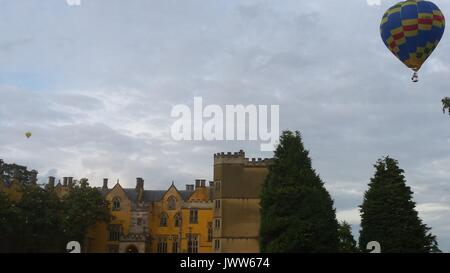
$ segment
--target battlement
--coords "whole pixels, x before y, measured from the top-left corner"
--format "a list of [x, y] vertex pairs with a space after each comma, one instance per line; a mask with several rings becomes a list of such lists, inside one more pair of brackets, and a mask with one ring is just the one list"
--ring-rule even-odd
[[232, 152], [225, 153], [223, 152], [214, 154], [214, 164], [241, 164], [245, 166], [267, 166], [271, 164], [272, 160], [273, 159], [265, 158], [246, 158], [245, 155], [245, 151], [241, 150], [238, 152], [230, 153]]
[[226, 153], [222, 152], [220, 153], [214, 154], [214, 159], [231, 159], [240, 158], [245, 159], [245, 152], [242, 150], [241, 150], [238, 152], [231, 153], [231, 152]]
[[248, 166], [269, 166], [273, 161], [273, 159], [269, 158], [252, 158], [250, 159], [246, 158], [246, 162], [245, 165]]

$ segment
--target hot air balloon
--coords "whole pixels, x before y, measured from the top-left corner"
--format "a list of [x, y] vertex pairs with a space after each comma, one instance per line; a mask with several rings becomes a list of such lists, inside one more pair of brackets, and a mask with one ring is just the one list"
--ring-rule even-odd
[[382, 19], [380, 28], [382, 40], [391, 52], [402, 62], [408, 67], [414, 71], [412, 79], [415, 82], [419, 81], [417, 73], [423, 64], [432, 53], [442, 38], [445, 28], [445, 19], [443, 14], [435, 4], [429, 1], [419, 0], [409, 0], [400, 2], [387, 10]]
[[32, 133], [28, 131], [28, 132], [25, 133], [25, 135], [28, 139], [29, 138], [32, 136]]

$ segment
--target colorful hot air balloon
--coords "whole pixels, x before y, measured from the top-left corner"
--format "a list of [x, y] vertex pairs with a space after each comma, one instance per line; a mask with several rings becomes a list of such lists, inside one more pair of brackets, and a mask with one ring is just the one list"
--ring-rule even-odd
[[32, 136], [32, 133], [28, 131], [28, 132], [25, 133], [25, 135], [28, 139], [29, 138]]
[[408, 67], [414, 71], [412, 79], [415, 82], [419, 81], [417, 73], [421, 67], [437, 46], [443, 35], [445, 28], [445, 19], [439, 8], [433, 3], [429, 1], [417, 0], [409, 0], [398, 3], [386, 11], [382, 19], [380, 28], [382, 39], [390, 51]]

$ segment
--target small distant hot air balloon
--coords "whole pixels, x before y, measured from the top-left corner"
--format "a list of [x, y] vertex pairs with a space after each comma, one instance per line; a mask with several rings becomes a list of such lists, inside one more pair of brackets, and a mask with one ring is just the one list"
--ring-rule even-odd
[[33, 134], [29, 131], [25, 133], [25, 136], [28, 138], [30, 138], [32, 135]]
[[398, 3], [386, 11], [382, 19], [380, 28], [382, 40], [391, 52], [407, 66], [414, 71], [412, 79], [415, 82], [419, 81], [417, 73], [423, 64], [432, 53], [442, 38], [445, 28], [445, 20], [444, 16], [438, 7], [433, 3], [429, 1], [419, 0], [409, 0]]

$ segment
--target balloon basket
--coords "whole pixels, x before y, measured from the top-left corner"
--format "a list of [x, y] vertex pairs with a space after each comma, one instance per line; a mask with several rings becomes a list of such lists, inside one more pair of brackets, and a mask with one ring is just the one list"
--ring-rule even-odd
[[414, 83], [415, 81], [415, 83], [419, 81], [418, 73], [415, 71], [413, 74], [412, 78], [411, 78]]

